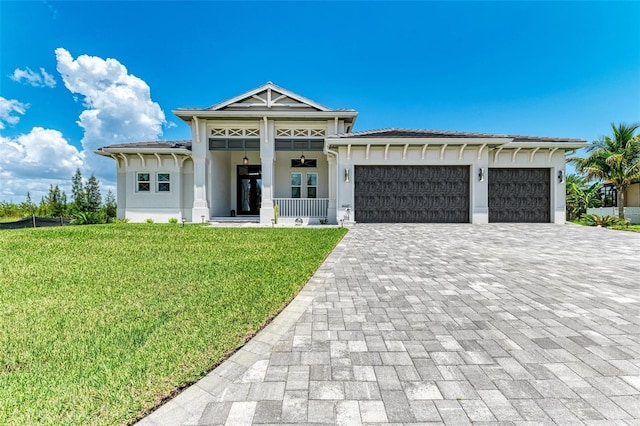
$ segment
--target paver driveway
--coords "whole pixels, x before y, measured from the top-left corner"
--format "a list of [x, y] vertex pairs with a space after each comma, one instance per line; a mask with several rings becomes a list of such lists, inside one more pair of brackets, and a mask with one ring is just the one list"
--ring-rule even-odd
[[640, 234], [568, 225], [358, 225], [351, 230], [296, 299], [277, 319], [230, 359], [198, 383], [142, 421], [146, 424], [308, 424], [412, 423], [481, 424], [494, 421], [515, 424], [640, 424]]

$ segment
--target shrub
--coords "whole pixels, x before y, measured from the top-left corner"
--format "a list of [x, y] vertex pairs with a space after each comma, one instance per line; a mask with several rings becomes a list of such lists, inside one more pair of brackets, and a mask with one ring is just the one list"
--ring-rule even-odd
[[101, 219], [100, 215], [96, 212], [86, 211], [75, 213], [75, 217], [72, 222], [75, 225], [79, 225], [96, 224], [101, 223]]
[[155, 221], [151, 218], [148, 218], [144, 221], [149, 224], [153, 224], [154, 222]]
[[169, 218], [168, 221], [170, 224], [176, 224], [178, 223], [178, 219], [174, 217], [171, 218]]
[[125, 218], [123, 219], [113, 218], [112, 221], [112, 223], [117, 224], [124, 224], [129, 222], [129, 219]]
[[593, 214], [585, 214], [583, 217], [585, 221], [586, 225], [591, 226], [605, 227], [606, 228], [615, 225], [624, 225], [625, 221], [617, 217], [613, 216], [600, 216]]

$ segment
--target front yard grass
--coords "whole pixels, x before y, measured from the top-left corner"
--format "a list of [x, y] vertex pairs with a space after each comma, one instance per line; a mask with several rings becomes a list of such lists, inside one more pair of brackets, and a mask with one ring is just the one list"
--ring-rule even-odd
[[345, 233], [344, 229], [214, 229], [197, 226], [124, 224], [14, 230], [0, 231], [0, 424], [120, 424], [132, 422], [178, 388], [195, 381], [213, 368], [293, 298]]

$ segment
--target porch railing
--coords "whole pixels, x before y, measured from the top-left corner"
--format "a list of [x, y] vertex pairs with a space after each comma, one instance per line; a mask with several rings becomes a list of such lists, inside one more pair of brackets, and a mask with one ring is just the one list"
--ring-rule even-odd
[[284, 217], [318, 217], [322, 218], [327, 216], [327, 212], [329, 203], [329, 198], [273, 198], [274, 205], [277, 205], [279, 209], [279, 216]]

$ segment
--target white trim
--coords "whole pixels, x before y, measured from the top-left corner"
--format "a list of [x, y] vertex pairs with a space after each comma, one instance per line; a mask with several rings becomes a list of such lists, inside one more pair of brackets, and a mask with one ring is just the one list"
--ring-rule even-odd
[[423, 146], [421, 154], [421, 160], [424, 160], [425, 158], [425, 154], [427, 149], [429, 145], [428, 143], [425, 143]]
[[536, 147], [538, 148], [533, 149], [530, 155], [529, 163], [533, 162], [536, 152], [540, 149], [540, 148], [541, 147]]

